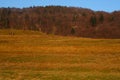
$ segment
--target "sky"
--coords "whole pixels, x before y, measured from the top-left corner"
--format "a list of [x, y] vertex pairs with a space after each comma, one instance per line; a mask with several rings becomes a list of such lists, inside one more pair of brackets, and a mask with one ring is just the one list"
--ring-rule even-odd
[[120, 0], [0, 0], [0, 7], [15, 7], [20, 8], [34, 6], [43, 6], [54, 5], [58, 6], [57, 5], [61, 6], [76, 7], [88, 8], [96, 11], [101, 11], [112, 12], [116, 10], [120, 10]]

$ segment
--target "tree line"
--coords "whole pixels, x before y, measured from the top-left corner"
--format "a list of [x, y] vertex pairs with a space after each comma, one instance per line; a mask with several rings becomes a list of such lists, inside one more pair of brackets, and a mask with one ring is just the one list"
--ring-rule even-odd
[[104, 38], [120, 38], [120, 11], [115, 11], [111, 13], [106, 12], [102, 11], [96, 11], [96, 12], [89, 9], [83, 8], [70, 7], [60, 6], [48, 6], [44, 7], [40, 6], [35, 7], [36, 6], [32, 7], [20, 9], [18, 8], [0, 8], [0, 29], [17, 29], [30, 30], [34, 30], [41, 31], [47, 34], [51, 34], [67, 36], [72, 36], [85, 37]]

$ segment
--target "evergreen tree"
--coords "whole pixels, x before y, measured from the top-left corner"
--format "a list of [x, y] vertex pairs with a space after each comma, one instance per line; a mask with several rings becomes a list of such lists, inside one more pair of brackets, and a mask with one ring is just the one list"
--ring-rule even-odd
[[99, 20], [102, 24], [104, 20], [104, 18], [103, 14], [100, 14]]
[[96, 26], [97, 22], [96, 16], [92, 16], [90, 19], [90, 22], [92, 26]]
[[75, 29], [73, 27], [71, 30], [71, 34], [75, 34]]

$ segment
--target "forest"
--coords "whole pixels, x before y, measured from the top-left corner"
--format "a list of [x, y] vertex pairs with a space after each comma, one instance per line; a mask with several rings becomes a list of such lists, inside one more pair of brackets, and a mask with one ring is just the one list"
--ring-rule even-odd
[[89, 9], [76, 7], [57, 6], [44, 6], [46, 7], [40, 6], [32, 6], [34, 7], [25, 8], [19, 9], [21, 8], [0, 8], [0, 29], [8, 29], [27, 30], [32, 30], [39, 31], [43, 32], [47, 34], [52, 34], [66, 36], [75, 36], [79, 37], [98, 38], [120, 38], [120, 11], [109, 12], [101, 11], [94, 11]]

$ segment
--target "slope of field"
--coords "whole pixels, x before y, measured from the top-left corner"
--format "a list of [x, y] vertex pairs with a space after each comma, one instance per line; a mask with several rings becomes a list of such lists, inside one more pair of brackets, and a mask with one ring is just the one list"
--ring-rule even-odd
[[[41, 33], [35, 32], [37, 33], [30, 31], [31, 32], [22, 31], [18, 31], [14, 30], [10, 32], [7, 32], [10, 30], [8, 30], [0, 31], [0, 80], [120, 80], [120, 39], [90, 39], [86, 38], [66, 37], [56, 36], [50, 35], [46, 35]], [[28, 33], [32, 35], [26, 35], [22, 33]], [[8, 34], [10, 33], [15, 33], [13, 34]]]

